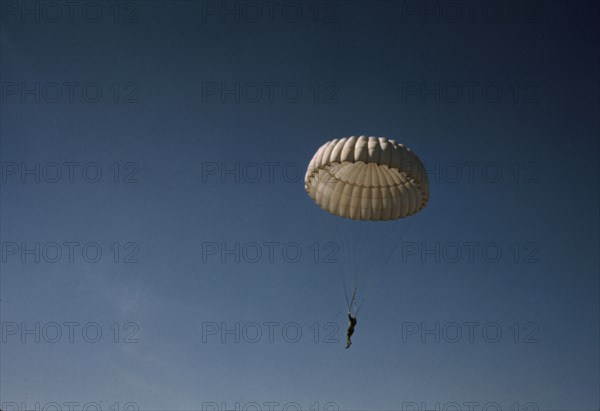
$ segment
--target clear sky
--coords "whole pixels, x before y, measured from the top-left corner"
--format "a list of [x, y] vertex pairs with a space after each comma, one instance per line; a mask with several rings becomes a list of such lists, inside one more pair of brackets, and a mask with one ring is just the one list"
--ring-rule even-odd
[[[598, 3], [581, 1], [433, 2], [392, 1], [290, 2], [145, 1], [133, 2], [22, 2], [1, 0], [1, 284], [0, 405], [3, 410], [296, 410], [591, 410], [599, 408], [599, 60]], [[392, 138], [415, 151], [428, 169], [431, 195], [427, 208], [411, 218], [383, 224], [359, 224], [330, 216], [313, 203], [304, 191], [303, 177], [313, 153], [327, 140], [362, 134]], [[349, 288], [359, 280], [359, 299], [365, 298], [350, 350], [344, 350], [347, 321], [342, 278]]]

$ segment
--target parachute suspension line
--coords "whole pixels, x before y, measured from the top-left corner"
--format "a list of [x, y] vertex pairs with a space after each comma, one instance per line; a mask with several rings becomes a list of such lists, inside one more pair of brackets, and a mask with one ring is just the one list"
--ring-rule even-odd
[[358, 306], [356, 304], [356, 300], [357, 288], [355, 288], [353, 292], [352, 298], [350, 301], [348, 305], [348, 313], [352, 315], [353, 309], [353, 307], [357, 307], [354, 311], [354, 317], [356, 317], [360, 311], [366, 299], [364, 297]]
[[[348, 282], [352, 282], [353, 274], [355, 274], [354, 263], [354, 253], [352, 247], [352, 242], [350, 237], [350, 233], [347, 228], [347, 224], [348, 222], [342, 219], [336, 219], [332, 221], [337, 242], [336, 246], [340, 249], [338, 264], [338, 271], [340, 275], [347, 309], [349, 313], [351, 313], [356, 293], [356, 284], [348, 284]], [[354, 288], [354, 292], [351, 299], [349, 295], [349, 289], [348, 285], [350, 285], [350, 290]]]
[[350, 257], [351, 253], [349, 247], [350, 243], [349, 234], [345, 232], [344, 222], [336, 218], [330, 222], [333, 226], [333, 231], [335, 235], [336, 244], [335, 245], [339, 254], [335, 256], [338, 258], [337, 266], [344, 292], [346, 302], [348, 309], [350, 306], [350, 300], [348, 294], [348, 287], [346, 282], [346, 278], [352, 270]]
[[355, 315], [357, 316], [360, 311], [362, 307], [364, 302], [365, 302], [366, 298], [363, 298], [359, 305], [358, 305]]
[[348, 313], [351, 314], [352, 314], [352, 308], [355, 303], [356, 295], [356, 293], [357, 289], [355, 288], [353, 293], [352, 298], [349, 304], [348, 305]]
[[[397, 241], [393, 246], [386, 257], [385, 255], [385, 261], [384, 266], [388, 266], [387, 265], [396, 252], [401, 243], [401, 241]], [[386, 242], [391, 242], [394, 238], [394, 234], [397, 232], [405, 233], [401, 230], [397, 230], [393, 229], [395, 230], [390, 230], [391, 232], [385, 234], [388, 234], [388, 238], [386, 238]], [[396, 221], [394, 225], [398, 225], [400, 224]], [[402, 236], [398, 239], [401, 240]]]
[[402, 241], [410, 231], [414, 223], [413, 219], [404, 219], [400, 221], [394, 221], [393, 224], [395, 226], [393, 230], [389, 230], [386, 234], [386, 243], [393, 243], [393, 247], [384, 255], [384, 264], [386, 267], [395, 255], [399, 248], [402, 243]]
[[[394, 220], [410, 216], [418, 212], [426, 205], [429, 198], [429, 184], [424, 167], [414, 152], [392, 139], [362, 135], [330, 140], [321, 146], [310, 161], [305, 178], [305, 188], [312, 200], [321, 207], [337, 217], [343, 217], [334, 223], [337, 233], [343, 233], [342, 261], [340, 265], [346, 301], [350, 309], [354, 306], [358, 287], [363, 293], [363, 288], [358, 279], [363, 278], [365, 283], [373, 283], [373, 275], [366, 276], [368, 272], [374, 275], [378, 271], [382, 262], [388, 264], [400, 243], [392, 243], [391, 255], [383, 246], [390, 243], [383, 238], [391, 234], [392, 239], [400, 240], [407, 230], [380, 230], [378, 223], [373, 227], [367, 227], [344, 219], [379, 221]], [[345, 283], [349, 283], [354, 278], [354, 291], [352, 299], [348, 300], [348, 290]], [[334, 177], [335, 187], [329, 186], [325, 176]], [[373, 186], [380, 187], [381, 196], [373, 196]], [[365, 298], [361, 295], [363, 299], [357, 308], [357, 312], [361, 309]], [[339, 167], [339, 171], [332, 175], [331, 170]], [[383, 201], [383, 193], [387, 193], [387, 201]], [[370, 230], [375, 238], [368, 238]], [[365, 246], [359, 245], [365, 241], [369, 241]], [[359, 235], [350, 238], [350, 234]], [[388, 209], [382, 208], [387, 204]]]
[[349, 310], [350, 308], [350, 303], [348, 298], [347, 289], [345, 281], [345, 277], [343, 271], [342, 274], [342, 283], [344, 290], [345, 298], [348, 308]]
[[345, 220], [339, 221], [341, 231], [343, 236], [344, 246], [344, 260], [347, 265], [347, 272], [349, 276], [349, 281], [354, 281], [354, 285], [356, 285], [356, 260], [355, 256], [356, 252], [356, 243], [351, 236], [351, 232], [348, 226], [349, 222]]
[[368, 248], [370, 242], [368, 237], [366, 238], [360, 229], [364, 227], [364, 222], [350, 221], [348, 226], [352, 225], [351, 229], [354, 236], [353, 239], [352, 259], [353, 265], [353, 274], [354, 290], [363, 286], [362, 282], [364, 278], [365, 264], [368, 260], [365, 255]]
[[356, 260], [357, 251], [356, 250], [353, 254], [353, 264], [354, 284], [354, 295], [356, 292], [356, 290], [359, 284], [359, 270], [361, 269], [360, 265], [359, 267], [357, 267]]
[[351, 232], [348, 226], [349, 222], [345, 220], [338, 220], [337, 222], [342, 238], [343, 247], [342, 254], [342, 264], [344, 264], [346, 268], [343, 276], [344, 286], [344, 290], [347, 300], [348, 305], [351, 305], [348, 296], [348, 288], [346, 282], [346, 277], [350, 282], [354, 282], [349, 289], [352, 289], [352, 285], [356, 288], [356, 270], [355, 249], [356, 245], [351, 236]]
[[[365, 228], [365, 222], [353, 222], [356, 226], [354, 233], [356, 237], [355, 248], [353, 255], [354, 263], [354, 307], [356, 307], [356, 295], [358, 289], [365, 290], [368, 283], [369, 276], [366, 272], [370, 263], [372, 260], [370, 249], [376, 243], [367, 230], [366, 234], [357, 230], [361, 228]], [[356, 310], [355, 315], [358, 313]]]
[[363, 299], [360, 304], [364, 301], [364, 297], [373, 285], [374, 276], [376, 269], [374, 262], [379, 260], [378, 254], [381, 248], [381, 239], [382, 231], [377, 223], [373, 222], [359, 222], [358, 227], [361, 231], [355, 230], [357, 245], [354, 255], [355, 260], [357, 261], [355, 271], [354, 285], [356, 289], [360, 288]]
[[351, 237], [352, 234], [349, 225], [352, 223], [348, 221], [344, 221], [342, 222], [345, 232], [346, 247], [345, 245], [346, 253], [346, 260], [350, 266], [348, 271], [349, 275], [348, 280], [351, 282], [349, 290], [354, 290], [348, 306], [348, 312], [351, 312], [355, 293], [356, 293], [357, 281], [357, 270], [356, 253], [357, 243], [356, 238]]
[[389, 262], [395, 254], [397, 250], [399, 245], [400, 245], [400, 240], [393, 248], [391, 253], [389, 254], [385, 260], [384, 266], [387, 266]]

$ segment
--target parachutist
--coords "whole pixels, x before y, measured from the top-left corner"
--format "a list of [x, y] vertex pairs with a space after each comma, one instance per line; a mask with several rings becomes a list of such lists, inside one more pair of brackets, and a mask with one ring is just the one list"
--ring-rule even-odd
[[346, 340], [347, 344], [345, 348], [348, 349], [352, 344], [351, 340], [351, 336], [353, 335], [355, 327], [357, 323], [357, 316], [362, 304], [356, 309], [354, 316], [352, 314], [353, 308], [355, 305], [357, 289], [355, 288], [354, 292], [350, 301], [346, 300], [348, 304], [348, 314], [349, 324], [346, 335]]
[[[308, 166], [304, 181], [304, 188], [311, 199], [320, 207], [335, 216], [352, 220], [375, 221], [388, 221], [409, 217], [423, 209], [429, 200], [429, 186], [428, 175], [423, 164], [413, 151], [389, 138], [361, 135], [331, 140], [322, 145], [313, 156]], [[351, 346], [351, 340], [356, 324], [356, 318], [365, 298], [355, 307], [357, 288], [359, 283], [358, 272], [354, 271], [354, 292], [350, 301], [342, 272], [342, 279], [350, 323], [346, 333], [347, 341], [346, 349]], [[355, 231], [354, 236], [359, 236], [361, 232]], [[370, 263], [369, 259], [361, 263]], [[374, 252], [370, 259], [375, 257]], [[351, 252], [353, 259], [355, 254]]]
[[356, 326], [357, 321], [356, 317], [353, 317], [350, 312], [348, 314], [349, 324], [346, 335], [346, 338], [347, 344], [345, 348], [348, 349], [352, 343], [351, 340], [351, 336], [353, 335], [355, 326]]

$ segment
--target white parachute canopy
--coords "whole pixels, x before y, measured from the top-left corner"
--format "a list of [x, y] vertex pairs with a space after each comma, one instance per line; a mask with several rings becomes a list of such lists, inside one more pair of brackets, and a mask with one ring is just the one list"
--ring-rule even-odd
[[425, 207], [429, 197], [428, 179], [421, 161], [411, 150], [393, 140], [382, 137], [352, 137], [332, 140], [321, 146], [310, 162], [305, 178], [305, 189], [314, 202], [325, 210], [335, 215], [355, 220], [382, 221], [402, 218], [413, 215]]

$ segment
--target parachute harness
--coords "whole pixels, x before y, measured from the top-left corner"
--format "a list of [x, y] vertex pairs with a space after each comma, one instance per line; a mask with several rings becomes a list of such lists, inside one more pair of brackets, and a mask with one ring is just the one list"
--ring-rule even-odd
[[[360, 311], [361, 308], [365, 300], [364, 298], [357, 307], [356, 304], [356, 298], [357, 288], [355, 288], [351, 300], [348, 300], [347, 292], [346, 295], [346, 300], [348, 308], [348, 313], [354, 317], [356, 317]], [[352, 315], [352, 307], [356, 307], [356, 309], [354, 313], [354, 315]]]

